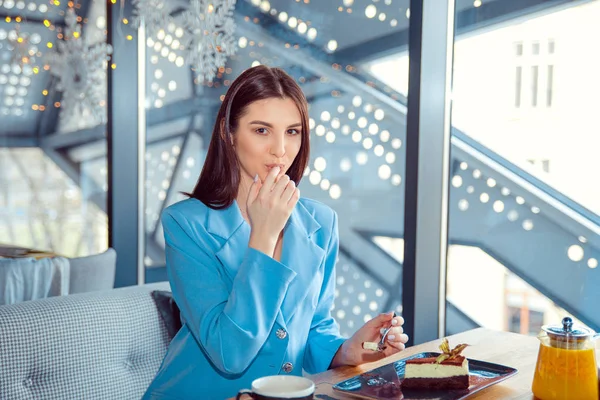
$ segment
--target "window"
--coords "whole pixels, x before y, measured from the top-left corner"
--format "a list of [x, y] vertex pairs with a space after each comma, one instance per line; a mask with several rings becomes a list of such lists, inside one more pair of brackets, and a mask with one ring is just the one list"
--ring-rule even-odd
[[527, 159], [528, 162], [544, 172], [549, 173], [550, 171], [550, 160], [548, 159]]
[[515, 72], [515, 99], [514, 97], [515, 104], [515, 108], [520, 108], [521, 104], [521, 97], [522, 75], [522, 66], [518, 63], [520, 62], [520, 58], [523, 54], [523, 43], [518, 41], [515, 45], [515, 54], [517, 58], [517, 64]]
[[[535, 333], [540, 329], [542, 312], [545, 323], [558, 323], [569, 313], [600, 326], [600, 315], [595, 308], [582, 301], [577, 304], [564, 301], [571, 297], [585, 299], [597, 292], [598, 262], [587, 234], [580, 237], [577, 222], [565, 213], [551, 218], [545, 196], [559, 198], [559, 193], [570, 198], [593, 213], [600, 215], [600, 192], [589, 185], [597, 180], [600, 160], [592, 149], [600, 149], [600, 120], [590, 102], [600, 83], [600, 59], [586, 49], [596, 48], [600, 24], [600, 1], [583, 3], [542, 13], [528, 14], [500, 26], [456, 36], [451, 116], [453, 127], [487, 148], [489, 155], [498, 155], [524, 169], [519, 175], [535, 186], [542, 182], [556, 190], [541, 197], [523, 191], [524, 187], [482, 163], [489, 156], [480, 152], [478, 160], [453, 145], [451, 155], [453, 164], [448, 208], [450, 217], [448, 230], [447, 301], [479, 325], [488, 329]], [[517, 2], [502, 2], [509, 8], [512, 3], [516, 14], [524, 4]], [[479, 250], [461, 248], [457, 243], [467, 243]], [[447, 328], [456, 329], [456, 320], [448, 320]], [[569, 312], [556, 304], [568, 304]], [[578, 134], [565, 135], [565, 128]], [[569, 285], [561, 285], [562, 280], [569, 280]], [[567, 287], [573, 290], [565, 296]]]
[[515, 44], [516, 57], [517, 56], [522, 56], [523, 54], [523, 46], [522, 42], [519, 42]]
[[553, 90], [554, 72], [554, 66], [552, 65], [548, 65], [547, 68], [547, 75], [546, 96], [546, 105], [548, 108], [552, 107]]
[[537, 335], [544, 323], [544, 316], [543, 312], [532, 310], [526, 307], [514, 307], [508, 306], [508, 331], [528, 335]]
[[521, 104], [521, 96], [522, 74], [522, 69], [521, 65], [516, 67], [515, 86], [515, 108], [519, 108]]
[[531, 67], [531, 105], [533, 108], [537, 107], [538, 90], [539, 68], [537, 65], [535, 65]]
[[[533, 41], [526, 45], [522, 42], [518, 42], [514, 43], [515, 64], [514, 107], [517, 108], [527, 107], [527, 103], [532, 108], [544, 107], [548, 108], [552, 107], [554, 99], [554, 63], [555, 43], [554, 39], [548, 39], [543, 47], [541, 41]], [[525, 86], [525, 92], [522, 90]]]
[[521, 320], [521, 310], [520, 308], [512, 307], [508, 307], [508, 331], [518, 333], [520, 332]]

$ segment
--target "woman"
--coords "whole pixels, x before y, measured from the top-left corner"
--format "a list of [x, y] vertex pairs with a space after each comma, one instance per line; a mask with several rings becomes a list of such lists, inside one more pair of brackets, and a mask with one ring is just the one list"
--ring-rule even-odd
[[[232, 396], [255, 379], [265, 375], [315, 373], [344, 365], [356, 365], [381, 358], [403, 350], [408, 338], [402, 331], [403, 320], [392, 313], [382, 314], [369, 321], [349, 339], [342, 338], [330, 311], [334, 300], [335, 272], [334, 267], [338, 253], [337, 215], [329, 208], [318, 202], [300, 197], [298, 186], [309, 159], [309, 135], [307, 102], [300, 88], [293, 79], [280, 69], [259, 66], [245, 71], [230, 87], [219, 110], [204, 166], [191, 198], [168, 207], [162, 216], [166, 242], [167, 271], [175, 300], [181, 310], [183, 326], [171, 343], [161, 367], [145, 395], [145, 399], [222, 399]], [[394, 326], [387, 336], [388, 347], [382, 353], [362, 350], [363, 341], [379, 341], [382, 329]]]

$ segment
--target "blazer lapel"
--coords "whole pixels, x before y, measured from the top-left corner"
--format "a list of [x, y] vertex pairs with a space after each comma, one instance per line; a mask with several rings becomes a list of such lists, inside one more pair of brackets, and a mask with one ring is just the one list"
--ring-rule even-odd
[[231, 206], [226, 209], [220, 210], [210, 209], [208, 214], [207, 231], [211, 234], [219, 237], [224, 240], [223, 245], [215, 254], [224, 266], [228, 274], [233, 281], [247, 249], [250, 232], [250, 227], [244, 221], [236, 201], [234, 201]]
[[325, 255], [325, 250], [318, 246], [314, 240], [313, 234], [321, 228], [319, 224], [301, 202], [298, 202], [284, 231], [283, 244], [281, 262], [289, 268], [294, 270], [297, 274], [290, 284], [281, 308], [283, 316], [287, 325], [297, 310], [303, 303], [316, 277], [319, 276], [318, 271]]
[[[325, 255], [325, 250], [318, 246], [314, 240], [313, 236], [321, 227], [311, 214], [302, 204], [298, 202], [284, 230], [283, 244], [281, 259], [282, 264], [295, 271], [297, 275], [290, 284], [276, 321], [282, 326], [286, 327], [298, 308], [304, 301], [316, 277], [319, 276], [318, 271]], [[250, 226], [244, 221], [236, 201], [228, 209], [218, 210], [209, 209], [207, 220], [207, 230], [211, 235], [219, 237], [223, 240], [223, 246], [214, 253], [224, 266], [231, 280], [235, 278], [239, 267], [242, 262], [247, 249], [250, 232]]]
[[[222, 210], [210, 210], [207, 223], [207, 231], [211, 234], [219, 237], [224, 240], [224, 244], [215, 254], [224, 266], [229, 278], [233, 281], [243, 260], [248, 247], [248, 243], [250, 235], [250, 226], [244, 221], [236, 201], [229, 208]], [[287, 329], [282, 313], [280, 309], [276, 317], [276, 322], [282, 327]]]

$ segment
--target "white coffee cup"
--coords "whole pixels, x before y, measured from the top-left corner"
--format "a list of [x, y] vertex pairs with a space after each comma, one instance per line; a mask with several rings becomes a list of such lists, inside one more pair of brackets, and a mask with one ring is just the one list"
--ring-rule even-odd
[[311, 380], [302, 377], [290, 375], [276, 375], [274, 376], [268, 376], [257, 379], [252, 382], [252, 390], [244, 389], [239, 392], [236, 398], [238, 400], [245, 394], [256, 400], [313, 400], [314, 396], [315, 386]]

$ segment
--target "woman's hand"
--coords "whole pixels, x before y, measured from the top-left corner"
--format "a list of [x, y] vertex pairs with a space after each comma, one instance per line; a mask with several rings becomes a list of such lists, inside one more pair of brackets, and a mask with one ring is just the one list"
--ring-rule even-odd
[[299, 190], [286, 174], [277, 179], [280, 172], [280, 167], [273, 167], [262, 184], [257, 177], [250, 188], [246, 206], [251, 228], [251, 233], [249, 246], [261, 251], [268, 255], [273, 256], [276, 243], [300, 196]]
[[[403, 333], [403, 329], [404, 319], [399, 316], [394, 317], [394, 312], [380, 314], [366, 323], [350, 338], [341, 346], [332, 363], [331, 368], [333, 368], [344, 365], [349, 365], [353, 366], [375, 361], [397, 353], [405, 349], [405, 344], [408, 340], [408, 336]], [[385, 329], [391, 326], [392, 328], [386, 336], [385, 344], [386, 348], [381, 352], [369, 350], [364, 350], [362, 347], [363, 342], [379, 342]]]

